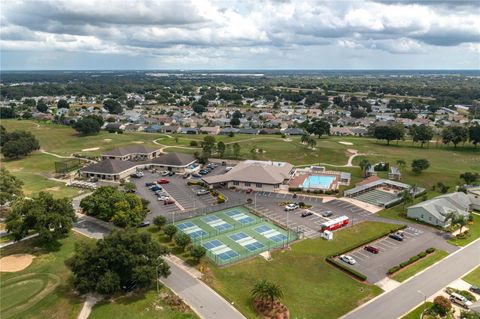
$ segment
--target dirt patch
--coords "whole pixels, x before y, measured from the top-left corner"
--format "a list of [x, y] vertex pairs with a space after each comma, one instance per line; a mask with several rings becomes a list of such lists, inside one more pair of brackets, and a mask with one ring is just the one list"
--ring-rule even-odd
[[53, 187], [45, 189], [47, 191], [59, 191], [60, 189], [60, 187], [58, 186], [54, 186], [56, 187]]
[[90, 148], [82, 149], [83, 152], [94, 151], [98, 150], [101, 148], [99, 147], [93, 147], [95, 148]]
[[1, 258], [0, 261], [0, 272], [17, 272], [22, 270], [26, 268], [32, 263], [34, 256], [29, 254], [13, 254], [15, 255], [11, 255]]

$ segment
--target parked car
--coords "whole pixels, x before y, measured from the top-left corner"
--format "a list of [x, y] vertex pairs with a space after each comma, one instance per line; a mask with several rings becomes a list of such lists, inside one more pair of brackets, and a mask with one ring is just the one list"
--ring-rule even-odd
[[254, 189], [250, 188], [246, 190], [246, 194], [249, 194], [253, 192], [253, 190]]
[[137, 226], [140, 227], [148, 227], [150, 224], [150, 222], [148, 221], [143, 221]]
[[307, 212], [303, 212], [301, 215], [301, 217], [307, 217], [313, 215], [313, 213], [308, 211]]
[[324, 213], [323, 211], [321, 215], [324, 217], [329, 217], [333, 215], [333, 212], [331, 211], [325, 211]]
[[156, 185], [156, 183], [154, 182], [146, 182], [145, 185], [146, 187], [150, 187]]
[[135, 178], [139, 178], [143, 177], [143, 173], [142, 175], [137, 172], [138, 173], [134, 173], [130, 175], [130, 177]]
[[379, 253], [379, 249], [375, 247], [368, 245], [364, 247], [364, 251], [365, 250], [374, 254], [378, 254]]
[[168, 176], [172, 176], [175, 175], [175, 172], [171, 171], [169, 171]]
[[154, 186], [149, 189], [154, 192], [161, 190], [162, 190], [162, 187], [161, 187], [157, 185]]
[[164, 205], [168, 205], [176, 203], [175, 202], [175, 201], [171, 199], [166, 199], [168, 200], [164, 200]]
[[355, 265], [356, 264], [356, 260], [352, 257], [347, 255], [342, 255], [338, 258], [344, 262], [351, 265]]
[[204, 189], [200, 189], [202, 190], [197, 191], [196, 195], [198, 196], [205, 195], [209, 194], [210, 192], [211, 191]]
[[397, 233], [393, 233], [389, 234], [389, 238], [391, 238], [398, 241], [402, 241], [404, 240], [403, 233], [395, 232]]
[[164, 195], [165, 194], [164, 190], [160, 189], [162, 190], [159, 190], [155, 191], [155, 193], [157, 196]]
[[203, 176], [197, 173], [195, 173], [191, 175], [192, 177], [196, 178], [200, 178]]
[[168, 176], [169, 175], [169, 171], [164, 171], [164, 173], [163, 171], [161, 175], [164, 176]]
[[165, 195], [162, 195], [156, 199], [158, 199], [158, 201], [165, 201], [170, 199], [170, 197]]
[[185, 179], [189, 178], [191, 175], [186, 173], [186, 174], [183, 175], [182, 178]]
[[299, 207], [298, 204], [294, 203], [290, 203], [292, 204], [287, 204], [285, 207], [285, 211], [292, 211], [298, 208]]
[[169, 182], [169, 180], [165, 179], [160, 179], [156, 182], [159, 184], [168, 184]]
[[478, 294], [480, 294], [480, 287], [478, 286], [472, 286], [468, 289], [472, 292]]
[[454, 303], [455, 303], [467, 309], [471, 308], [472, 302], [465, 297], [457, 293], [452, 293], [450, 296], [450, 300]]

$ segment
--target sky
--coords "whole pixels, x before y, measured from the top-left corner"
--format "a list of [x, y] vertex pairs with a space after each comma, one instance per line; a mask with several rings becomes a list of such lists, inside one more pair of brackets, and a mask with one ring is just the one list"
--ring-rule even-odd
[[0, 65], [2, 70], [182, 69], [480, 69], [480, 0], [474, 1], [409, 0], [399, 1], [371, 0], [336, 1], [252, 0], [233, 1], [197, 0], [26, 0], [0, 0]]

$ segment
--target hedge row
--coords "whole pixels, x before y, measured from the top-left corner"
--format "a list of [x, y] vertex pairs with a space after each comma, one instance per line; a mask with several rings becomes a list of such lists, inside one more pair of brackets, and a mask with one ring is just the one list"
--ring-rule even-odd
[[413, 256], [406, 261], [400, 263], [400, 264], [389, 269], [387, 273], [390, 275], [411, 264], [425, 257], [429, 254], [433, 253], [435, 250], [436, 249], [432, 247], [430, 248], [429, 248], [425, 251]]
[[344, 264], [337, 261], [332, 257], [327, 257], [326, 260], [328, 262], [339, 268], [344, 271], [348, 272], [349, 273], [355, 277], [363, 281], [365, 281], [367, 280], [367, 276], [345, 265]]
[[358, 244], [350, 246], [343, 250], [327, 257], [326, 256], [326, 261], [343, 270], [349, 273], [355, 277], [363, 281], [367, 280], [367, 276], [341, 263], [334, 259], [336, 257], [363, 246], [368, 244], [393, 232], [403, 229], [407, 227], [406, 225], [400, 225], [392, 230], [383, 232], [365, 240]]

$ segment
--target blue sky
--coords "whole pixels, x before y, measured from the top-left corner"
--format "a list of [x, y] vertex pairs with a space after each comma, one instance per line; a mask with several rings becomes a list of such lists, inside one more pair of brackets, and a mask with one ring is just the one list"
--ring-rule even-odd
[[139, 0], [135, 1], [121, 0], [102, 1], [94, 0], [40, 0], [16, 1], [0, 0], [1, 70], [100, 69], [480, 69], [480, 9], [478, 1], [413, 1], [409, 0], [401, 1], [237, 1], [187, 0], [171, 1]]

